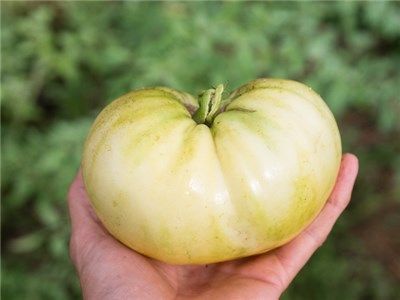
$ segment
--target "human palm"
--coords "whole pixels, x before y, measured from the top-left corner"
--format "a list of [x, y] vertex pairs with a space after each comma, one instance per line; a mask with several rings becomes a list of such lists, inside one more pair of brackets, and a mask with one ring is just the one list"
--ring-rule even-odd
[[84, 299], [231, 299], [278, 299], [296, 275], [319, 246], [324, 242], [336, 220], [348, 204], [358, 169], [358, 163], [355, 155], [347, 154], [343, 158], [336, 185], [326, 205], [313, 223], [294, 239], [286, 245], [261, 255], [215, 264], [194, 266], [174, 265], [167, 264], [144, 256], [126, 247], [111, 236], [104, 228], [96, 216], [89, 203], [80, 172], [75, 179], [70, 188], [68, 199], [72, 230], [71, 234], [70, 253], [80, 279]]

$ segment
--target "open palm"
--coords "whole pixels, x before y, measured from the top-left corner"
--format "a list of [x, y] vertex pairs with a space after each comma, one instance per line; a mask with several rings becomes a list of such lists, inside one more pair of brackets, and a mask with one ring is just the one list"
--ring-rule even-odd
[[197, 299], [277, 299], [319, 246], [324, 242], [336, 220], [348, 204], [358, 169], [357, 157], [347, 153], [343, 158], [336, 185], [326, 205], [310, 226], [288, 244], [267, 253], [247, 258], [209, 265], [193, 266], [170, 265], [144, 256], [126, 247], [111, 236], [102, 226], [91, 207], [79, 172], [70, 188], [68, 200], [72, 228], [70, 248], [71, 257], [79, 275], [84, 299]]

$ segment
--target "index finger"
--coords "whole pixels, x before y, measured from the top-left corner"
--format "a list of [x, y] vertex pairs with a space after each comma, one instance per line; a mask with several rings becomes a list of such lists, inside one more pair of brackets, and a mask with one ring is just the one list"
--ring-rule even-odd
[[287, 286], [305, 264], [314, 252], [320, 247], [327, 237], [336, 221], [348, 204], [350, 200], [352, 191], [358, 171], [358, 161], [355, 155], [349, 154], [345, 154], [342, 159], [342, 162], [335, 186], [328, 201], [318, 216], [300, 235], [290, 242], [282, 247], [276, 250], [275, 255], [279, 260], [285, 272], [286, 277], [284, 281]]

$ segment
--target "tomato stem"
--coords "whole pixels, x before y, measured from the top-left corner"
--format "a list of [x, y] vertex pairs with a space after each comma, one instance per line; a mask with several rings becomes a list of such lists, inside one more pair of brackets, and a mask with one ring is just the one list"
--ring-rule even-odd
[[193, 119], [199, 124], [206, 124], [207, 126], [211, 126], [213, 121], [215, 117], [221, 109], [222, 99], [222, 95], [224, 88], [223, 84], [219, 84], [216, 88], [210, 89], [204, 91], [200, 94], [198, 99], [199, 103], [199, 107], [193, 116]]

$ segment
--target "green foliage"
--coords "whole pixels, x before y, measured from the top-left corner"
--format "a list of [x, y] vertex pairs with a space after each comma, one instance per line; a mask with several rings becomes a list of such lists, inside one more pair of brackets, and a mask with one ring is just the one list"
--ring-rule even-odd
[[[347, 213], [343, 216], [327, 244], [319, 250], [286, 293], [283, 299], [393, 299], [399, 291], [394, 282], [398, 278], [390, 263], [391, 244], [385, 241], [399, 238], [393, 227], [400, 225], [400, 216], [394, 215], [386, 228], [373, 220], [384, 218], [387, 207], [399, 207], [400, 183], [400, 121], [400, 80], [400, 6], [393, 2], [296, 3], [292, 2], [251, 3], [223, 2], [190, 3], [172, 2], [47, 2], [2, 2], [1, 46], [2, 168], [2, 292], [5, 299], [75, 299], [80, 293], [77, 280], [68, 257], [69, 224], [65, 199], [68, 187], [79, 165], [83, 141], [96, 113], [114, 98], [138, 87], [163, 85], [195, 93], [220, 83], [226, 84], [229, 90], [257, 77], [279, 77], [295, 79], [309, 84], [325, 99], [337, 118], [342, 135], [345, 151], [355, 152], [360, 158], [361, 170], [353, 201]], [[371, 232], [379, 233], [380, 239], [372, 243]], [[377, 250], [373, 245], [380, 244], [386, 251]]]

